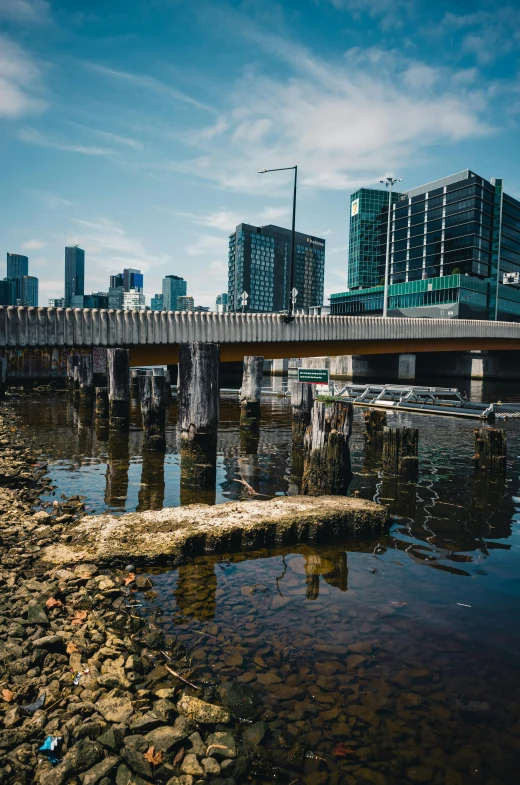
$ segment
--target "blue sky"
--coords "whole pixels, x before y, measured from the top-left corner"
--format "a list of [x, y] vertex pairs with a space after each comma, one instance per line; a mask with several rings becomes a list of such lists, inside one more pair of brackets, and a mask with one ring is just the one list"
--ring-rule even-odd
[[182, 274], [198, 304], [213, 306], [216, 294], [227, 289], [227, 236], [238, 222], [290, 224], [291, 174], [257, 175], [258, 169], [299, 165], [297, 230], [327, 238], [325, 295], [346, 288], [349, 194], [358, 187], [376, 185], [384, 174], [397, 174], [408, 188], [469, 167], [485, 177], [504, 176], [506, 191], [520, 198], [519, 126], [520, 114], [520, 5], [471, 2], [388, 0], [298, 0], [294, 2], [147, 0], [49, 0], [0, 0], [0, 149], [2, 172], [0, 237], [3, 259], [7, 251], [28, 253], [31, 273], [40, 276], [40, 304], [63, 293], [64, 245], [78, 242], [86, 251], [86, 291], [106, 290], [109, 275], [127, 266], [143, 269], [147, 297], [158, 291], [164, 274]]

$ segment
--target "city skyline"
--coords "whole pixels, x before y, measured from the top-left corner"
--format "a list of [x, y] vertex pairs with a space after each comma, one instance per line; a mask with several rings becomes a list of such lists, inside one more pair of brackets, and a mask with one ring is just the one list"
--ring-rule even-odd
[[[237, 2], [156, 4], [151, 12], [134, 0], [108, 14], [96, 0], [84, 16], [70, 0], [15, 0], [0, 11], [4, 89], [0, 109], [0, 127], [5, 165], [2, 204], [4, 249], [30, 255], [33, 273], [41, 279], [40, 301], [61, 295], [61, 248], [78, 243], [90, 258], [86, 290], [102, 290], [108, 268], [141, 268], [147, 279], [147, 296], [159, 292], [161, 279], [170, 272], [191, 276], [195, 301], [212, 306], [226, 278], [227, 237], [238, 223], [290, 225], [291, 172], [258, 176], [262, 168], [299, 165], [297, 228], [328, 239], [325, 297], [346, 287], [349, 197], [358, 187], [374, 187], [386, 173], [402, 177], [404, 187], [433, 180], [440, 173], [470, 168], [486, 177], [504, 177], [506, 192], [520, 196], [517, 67], [519, 43], [509, 32], [517, 28], [520, 11], [512, 2], [490, 12], [482, 1], [474, 4], [469, 14], [465, 3], [359, 3], [355, 0], [327, 0], [241, 6]], [[389, 45], [388, 29], [398, 32]], [[222, 47], [230, 35], [234, 47]]]

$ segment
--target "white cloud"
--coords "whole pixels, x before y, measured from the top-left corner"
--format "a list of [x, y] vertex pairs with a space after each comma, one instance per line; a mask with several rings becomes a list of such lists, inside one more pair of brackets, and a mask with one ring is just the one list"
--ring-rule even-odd
[[18, 22], [24, 24], [28, 23], [35, 24], [45, 24], [50, 22], [50, 8], [49, 3], [44, 0], [0, 0], [0, 19], [12, 22]]
[[38, 250], [43, 248], [47, 245], [45, 242], [37, 239], [33, 239], [22, 243], [21, 246], [22, 250]]
[[231, 233], [239, 223], [246, 223], [250, 222], [254, 225], [264, 225], [279, 220], [288, 215], [289, 209], [285, 207], [266, 207], [259, 211], [252, 212], [251, 208], [245, 207], [243, 211], [239, 213], [223, 208], [209, 214], [180, 212], [178, 215], [197, 225], [207, 226]]
[[93, 156], [117, 156], [118, 152], [110, 148], [104, 148], [84, 145], [72, 144], [55, 139], [45, 135], [33, 128], [26, 127], [19, 130], [18, 136], [22, 141], [40, 146], [51, 148], [66, 152], [70, 152]]
[[40, 70], [29, 53], [16, 43], [4, 35], [0, 35], [0, 118], [17, 119], [28, 114], [40, 111], [45, 108], [45, 103], [39, 96], [42, 90]]
[[229, 98], [231, 108], [221, 126], [228, 129], [214, 137], [211, 149], [206, 148], [203, 155], [184, 162], [171, 164], [171, 168], [217, 182], [221, 187], [240, 192], [277, 192], [288, 187], [291, 175], [282, 173], [259, 179], [256, 172], [266, 166], [273, 168], [298, 164], [300, 186], [334, 189], [350, 189], [376, 182], [384, 172], [403, 170], [435, 146], [446, 145], [489, 134], [493, 130], [483, 117], [489, 117], [488, 95], [482, 82], [479, 89], [472, 88], [467, 72], [433, 67], [427, 63], [406, 58], [397, 52], [386, 53], [376, 48], [351, 50], [343, 63], [326, 63], [301, 46], [255, 28], [246, 28], [245, 32], [268, 52], [285, 62], [291, 73], [279, 78], [262, 74], [255, 67], [241, 76]]
[[29, 190], [28, 193], [35, 197], [50, 209], [54, 210], [73, 205], [74, 203], [49, 191]]
[[94, 135], [113, 143], [136, 150], [141, 151], [143, 150], [143, 146], [141, 142], [132, 138], [94, 128], [88, 126], [74, 121], [68, 121], [69, 125], [82, 130], [88, 134]]
[[216, 236], [203, 234], [195, 235], [194, 241], [189, 244], [186, 249], [189, 256], [199, 256], [213, 254], [219, 253], [222, 258], [227, 258], [228, 242], [227, 238], [220, 236]]

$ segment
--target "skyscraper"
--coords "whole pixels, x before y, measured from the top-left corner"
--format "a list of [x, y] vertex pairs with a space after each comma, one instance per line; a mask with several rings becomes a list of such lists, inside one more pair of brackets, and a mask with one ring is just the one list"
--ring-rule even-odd
[[144, 284], [144, 277], [140, 270], [131, 268], [125, 268], [123, 271], [123, 283], [125, 292], [128, 292], [133, 289], [142, 292]]
[[[229, 239], [228, 276], [228, 311], [276, 312], [288, 309], [288, 297], [291, 251], [291, 231], [274, 225], [258, 227], [240, 223]], [[299, 291], [294, 306], [299, 309], [323, 304], [325, 245], [324, 239], [296, 232], [295, 237], [295, 255], [294, 286]], [[244, 290], [249, 295], [246, 303], [241, 302]]]
[[123, 310], [145, 310], [145, 295], [141, 292], [136, 289], [132, 289], [127, 292], [125, 290], [123, 297]]
[[12, 304], [16, 304], [17, 300], [23, 301], [23, 277], [28, 275], [28, 257], [20, 254], [7, 253], [7, 278], [15, 283], [15, 297]]
[[151, 299], [151, 306], [150, 306], [152, 311], [162, 311], [163, 309], [163, 295], [161, 294], [155, 294]]
[[38, 307], [38, 278], [33, 276], [25, 275], [22, 280], [22, 304], [25, 306], [29, 306]]
[[163, 280], [162, 285], [163, 309], [167, 311], [172, 311], [177, 310], [177, 297], [186, 296], [187, 290], [187, 282], [181, 277], [174, 275], [168, 275]]
[[[520, 321], [520, 201], [505, 193], [502, 179], [494, 178], [487, 180], [468, 169], [396, 195], [391, 207], [388, 315], [400, 316], [507, 320]], [[351, 199], [351, 242], [349, 248], [349, 291], [331, 295], [331, 313], [335, 315], [362, 314], [382, 314], [383, 305], [388, 216], [388, 191], [361, 189]]]
[[65, 247], [65, 301], [66, 307], [71, 307], [73, 295], [84, 295], [84, 279], [85, 257], [85, 252], [77, 246]]
[[177, 300], [177, 304], [176, 311], [194, 311], [194, 298], [191, 296], [184, 295], [182, 296], [178, 296]]
[[0, 305], [6, 306], [16, 304], [16, 281], [8, 278], [4, 278], [4, 279], [0, 281]]
[[227, 312], [228, 308], [228, 293], [224, 292], [216, 296], [216, 311], [219, 313], [223, 313]]

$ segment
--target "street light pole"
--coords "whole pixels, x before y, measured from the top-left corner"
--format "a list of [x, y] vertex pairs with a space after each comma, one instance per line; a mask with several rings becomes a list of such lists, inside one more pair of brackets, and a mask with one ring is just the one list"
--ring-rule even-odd
[[293, 296], [295, 269], [295, 225], [296, 205], [297, 183], [297, 164], [296, 166], [262, 170], [258, 173], [263, 174], [271, 172], [294, 170], [293, 210], [292, 216], [291, 250], [289, 276], [289, 290], [287, 294], [288, 298], [288, 315], [287, 320], [292, 321], [294, 317], [294, 307]]
[[388, 297], [389, 275], [390, 243], [391, 217], [392, 197], [392, 188], [397, 182], [401, 182], [402, 179], [393, 178], [389, 176], [384, 180], [379, 181], [386, 186], [389, 190], [388, 212], [387, 233], [385, 268], [384, 287], [383, 314], [383, 318], [388, 317]]

